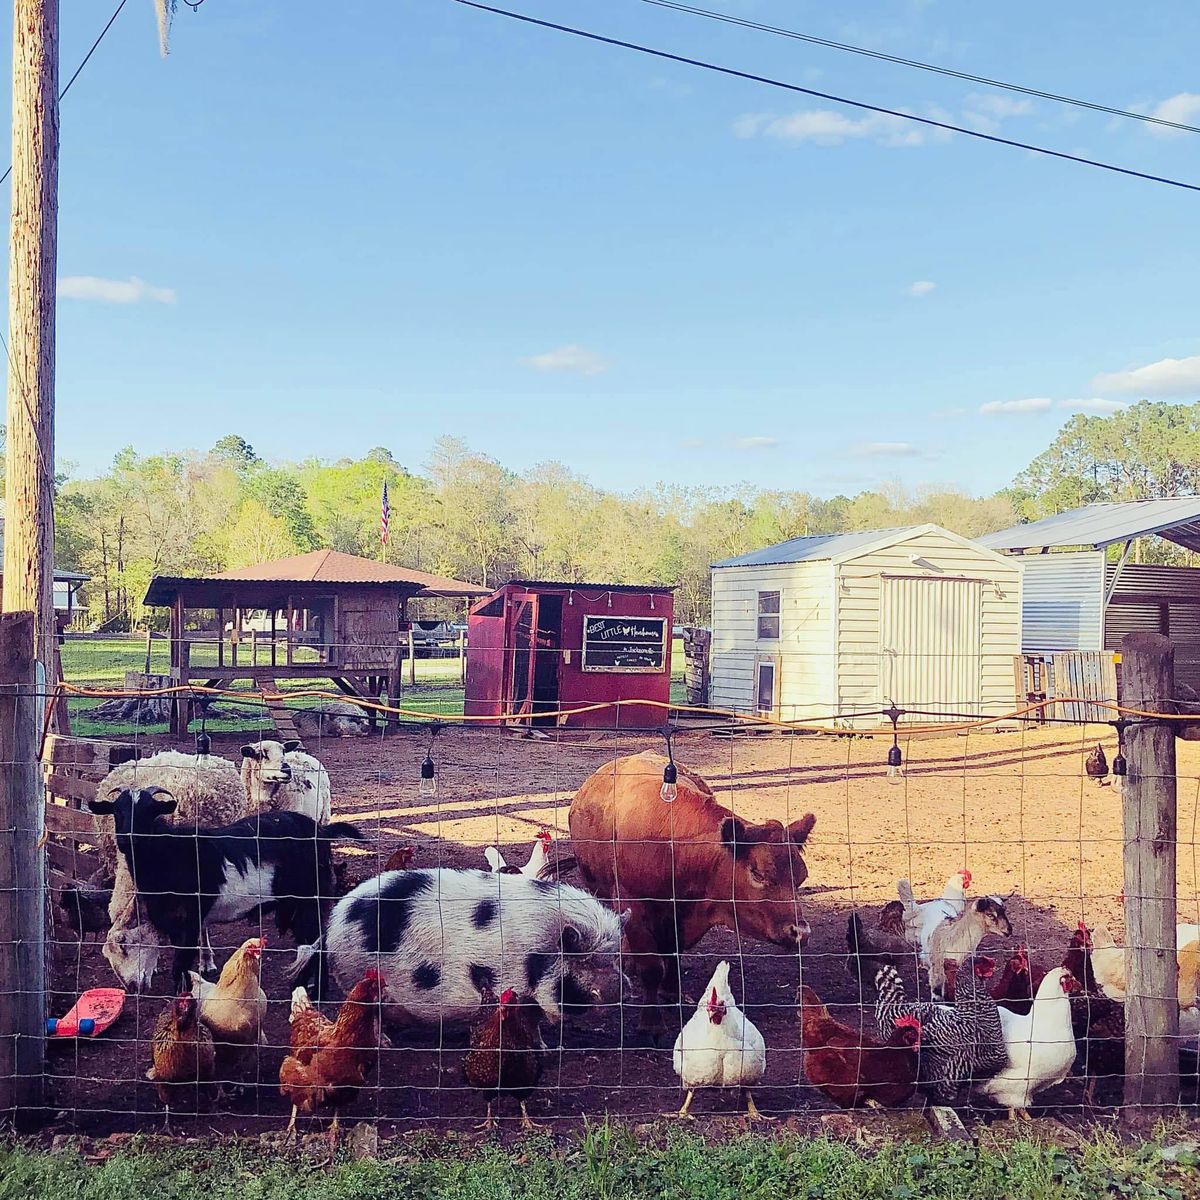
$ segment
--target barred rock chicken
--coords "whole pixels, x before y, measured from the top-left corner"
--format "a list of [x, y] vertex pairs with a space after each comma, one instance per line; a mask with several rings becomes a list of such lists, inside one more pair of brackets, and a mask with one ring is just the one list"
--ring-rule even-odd
[[880, 930], [886, 933], [903, 938], [905, 933], [905, 907], [903, 902], [899, 899], [888, 902], [882, 909], [877, 920], [877, 925]]
[[953, 920], [961, 916], [966, 908], [966, 890], [971, 886], [972, 874], [966, 869], [956, 872], [947, 879], [941, 896], [935, 900], [919, 903], [915, 899], [911, 883], [906, 879], [900, 880], [897, 886], [900, 901], [903, 906], [904, 935], [910, 944], [920, 949], [922, 964], [929, 967], [929, 943], [933, 931], [946, 920]]
[[1109, 766], [1107, 758], [1101, 744], [1097, 744], [1094, 749], [1087, 756], [1085, 760], [1085, 771], [1088, 777], [1095, 780], [1101, 786], [1105, 786], [1109, 772]]
[[522, 1128], [529, 1131], [540, 1128], [528, 1115], [527, 1100], [540, 1079], [545, 1051], [539, 1027], [541, 1009], [529, 996], [520, 1002], [514, 989], [506, 989], [498, 999], [486, 984], [481, 993], [480, 1015], [470, 1030], [470, 1049], [464, 1061], [464, 1075], [472, 1087], [489, 1094], [486, 1119], [477, 1129], [494, 1130], [493, 1101], [503, 1093], [511, 1095], [519, 1102]]
[[1000, 1014], [1008, 1060], [1002, 1069], [979, 1085], [979, 1092], [1008, 1110], [1011, 1118], [1028, 1118], [1028, 1108], [1036, 1091], [1064, 1082], [1075, 1062], [1077, 1050], [1072, 1024], [1070, 995], [1082, 987], [1066, 968], [1060, 967], [1047, 973], [1040, 986], [1029, 1014], [1023, 1016], [1003, 1010]]
[[797, 994], [804, 1073], [808, 1081], [843, 1108], [870, 1107], [894, 1107], [904, 1104], [915, 1091], [918, 1076], [921, 1027], [918, 1019], [911, 1015], [899, 1017], [891, 1036], [885, 1044], [834, 1019], [811, 987], [802, 984]]
[[890, 1039], [900, 1019], [915, 1016], [921, 1025], [921, 1058], [919, 1084], [939, 1103], [952, 1104], [962, 1083], [969, 1080], [989, 1077], [1008, 1062], [997, 1006], [986, 991], [986, 980], [990, 975], [987, 961], [971, 957], [965, 960], [957, 974], [955, 1005], [908, 1001], [902, 977], [891, 966], [883, 966], [876, 972], [876, 1019], [881, 1038]]
[[380, 998], [384, 980], [377, 971], [370, 968], [341, 1005], [335, 1021], [331, 1021], [312, 1006], [304, 987], [293, 990], [290, 1016], [290, 1053], [282, 1062], [279, 1075], [281, 1094], [292, 1101], [293, 1108], [287, 1134], [293, 1137], [298, 1114], [313, 1115], [321, 1105], [333, 1108], [334, 1114], [329, 1133], [331, 1148], [336, 1144], [340, 1109], [351, 1103], [361, 1088], [365, 1086], [380, 1046]]
[[678, 1035], [673, 1052], [673, 1067], [687, 1091], [684, 1104], [676, 1115], [688, 1120], [695, 1090], [704, 1087], [738, 1087], [742, 1091], [749, 1120], [772, 1120], [758, 1111], [750, 1089], [762, 1081], [766, 1071], [766, 1046], [760, 1030], [739, 1010], [729, 986], [730, 963], [722, 961], [717, 967], [702, 996], [693, 1015]]
[[170, 1005], [157, 1019], [152, 1037], [152, 1064], [145, 1077], [154, 1083], [158, 1097], [165, 1110], [165, 1127], [169, 1129], [171, 1101], [178, 1095], [184, 1094], [189, 1087], [209, 1092], [215, 1071], [215, 1051], [211, 1035], [199, 1018], [199, 1005], [192, 995], [182, 995], [173, 1000]]
[[261, 985], [262, 954], [266, 944], [266, 938], [257, 937], [246, 940], [229, 958], [215, 983], [210, 983], [195, 972], [190, 972], [193, 996], [200, 1001], [200, 1019], [212, 1033], [216, 1050], [218, 1079], [223, 1086], [230, 1084], [247, 1055], [247, 1048], [266, 1043], [263, 1027], [268, 1007], [267, 997]]

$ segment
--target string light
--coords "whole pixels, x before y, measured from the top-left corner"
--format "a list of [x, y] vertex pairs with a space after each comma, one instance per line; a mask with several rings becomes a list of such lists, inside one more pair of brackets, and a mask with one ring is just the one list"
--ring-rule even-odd
[[673, 757], [673, 748], [672, 741], [675, 731], [671, 724], [663, 725], [661, 732], [666, 744], [668, 760], [663, 772], [663, 781], [660, 791], [660, 799], [666, 803], [673, 803], [678, 797], [677, 777], [677, 770]]
[[1118, 742], [1118, 750], [1112, 764], [1112, 771], [1115, 786], [1118, 792], [1123, 791], [1124, 781], [1127, 776], [1127, 762], [1125, 754], [1124, 738], [1125, 730], [1129, 723], [1126, 718], [1122, 717], [1113, 722], [1117, 732]]
[[195, 739], [196, 753], [198, 757], [208, 756], [211, 751], [211, 739], [207, 732], [206, 726], [207, 714], [207, 701], [200, 706], [201, 728]]
[[894, 702], [882, 713], [892, 722], [893, 742], [887, 753], [886, 762], [886, 779], [889, 784], [895, 786], [902, 785], [904, 776], [903, 763], [903, 755], [898, 742], [898, 722], [905, 710], [899, 709]]
[[420, 766], [420, 771], [418, 792], [420, 796], [428, 798], [436, 797], [438, 788], [436, 766], [432, 753], [434, 740], [443, 727], [443, 723], [435, 721], [431, 723], [429, 742], [426, 755]]

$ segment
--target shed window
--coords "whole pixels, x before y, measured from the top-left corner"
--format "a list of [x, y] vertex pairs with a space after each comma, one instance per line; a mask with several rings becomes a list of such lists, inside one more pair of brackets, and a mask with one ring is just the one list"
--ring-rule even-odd
[[777, 640], [780, 635], [780, 592], [776, 591], [758, 592], [758, 638], [764, 640]]

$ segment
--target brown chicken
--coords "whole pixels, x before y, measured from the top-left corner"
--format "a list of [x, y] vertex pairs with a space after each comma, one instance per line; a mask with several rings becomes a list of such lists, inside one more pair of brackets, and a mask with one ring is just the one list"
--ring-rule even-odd
[[280, 1066], [280, 1093], [292, 1102], [293, 1108], [288, 1130], [289, 1137], [294, 1136], [298, 1114], [314, 1115], [319, 1107], [327, 1106], [335, 1110], [329, 1133], [331, 1150], [336, 1143], [340, 1109], [353, 1101], [359, 1089], [365, 1086], [381, 1045], [380, 1004], [383, 981], [377, 970], [369, 969], [341, 1006], [335, 1021], [329, 1020], [312, 1005], [304, 988], [298, 986], [292, 994], [290, 1052]]
[[894, 900], [885, 904], [877, 920], [877, 926], [882, 931], [903, 939], [905, 938], [905, 907], [902, 901]]
[[145, 1077], [154, 1083], [159, 1099], [165, 1110], [165, 1125], [169, 1129], [171, 1101], [190, 1087], [199, 1091], [210, 1092], [215, 1072], [215, 1052], [211, 1034], [199, 1019], [198, 1001], [192, 995], [183, 995], [173, 1000], [169, 1008], [158, 1017], [152, 1037], [152, 1064]]
[[266, 945], [266, 938], [256, 937], [246, 940], [225, 963], [216, 983], [210, 983], [194, 972], [190, 973], [193, 994], [200, 1002], [200, 1019], [212, 1033], [216, 1051], [217, 1078], [223, 1087], [232, 1085], [246, 1058], [249, 1048], [264, 1044], [263, 1023], [267, 1015], [268, 1001], [261, 984], [262, 953]]
[[481, 993], [480, 1014], [470, 1030], [470, 1049], [464, 1061], [464, 1076], [472, 1087], [489, 1094], [486, 1119], [478, 1128], [482, 1130], [494, 1130], [493, 1102], [502, 1092], [511, 1095], [519, 1101], [522, 1128], [528, 1131], [540, 1128], [528, 1115], [526, 1101], [540, 1079], [545, 1049], [539, 1026], [542, 1010], [530, 1000], [519, 1001], [513, 988], [506, 989], [498, 999], [486, 985]]
[[804, 1073], [809, 1082], [843, 1108], [870, 1107], [896, 1107], [906, 1102], [914, 1093], [917, 1084], [921, 1025], [915, 1016], [899, 1016], [892, 1036], [885, 1044], [832, 1018], [812, 988], [802, 984], [797, 994]]
[[1080, 922], [1070, 941], [1063, 964], [1082, 985], [1082, 992], [1071, 996], [1072, 1026], [1078, 1049], [1076, 1068], [1085, 1078], [1084, 1103], [1094, 1105], [1096, 1092], [1101, 1080], [1108, 1079], [1120, 1080], [1124, 1077], [1125, 1055], [1125, 1014], [1123, 1005], [1105, 996], [1098, 986], [1091, 964], [1091, 937], [1086, 925]]
[[1085, 759], [1085, 770], [1088, 777], [1096, 780], [1101, 786], [1105, 785], [1109, 772], [1109, 764], [1102, 746], [1098, 743]]
[[991, 994], [999, 1006], [1019, 1015], [1027, 1015], [1032, 1009], [1034, 998], [1046, 972], [1031, 965], [1025, 946], [1019, 946], [1007, 962], [1003, 971]]
[[392, 871], [403, 871], [408, 869], [415, 855], [416, 848], [411, 843], [400, 846], [392, 853], [382, 867], [383, 872]]

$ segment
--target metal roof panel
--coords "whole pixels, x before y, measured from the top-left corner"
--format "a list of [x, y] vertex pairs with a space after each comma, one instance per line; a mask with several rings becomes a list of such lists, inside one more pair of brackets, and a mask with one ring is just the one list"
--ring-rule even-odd
[[1105, 504], [1094, 504], [979, 537], [979, 543], [993, 550], [1018, 550], [1083, 546], [1098, 549], [1143, 536], [1155, 535], [1189, 549], [1200, 551], [1200, 496]]

